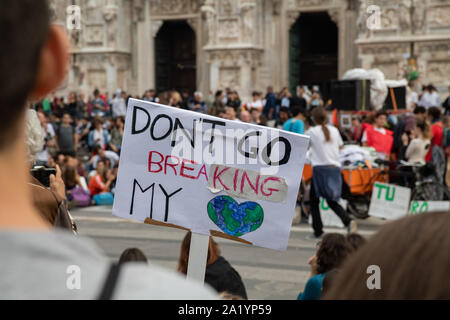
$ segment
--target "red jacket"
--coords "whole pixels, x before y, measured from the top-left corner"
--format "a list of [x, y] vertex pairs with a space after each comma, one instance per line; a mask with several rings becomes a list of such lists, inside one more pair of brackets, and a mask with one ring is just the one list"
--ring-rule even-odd
[[431, 125], [431, 132], [432, 134], [431, 145], [427, 154], [425, 158], [426, 162], [428, 162], [432, 160], [431, 151], [432, 153], [432, 147], [435, 145], [442, 146], [443, 142], [443, 125], [442, 121], [439, 121]]
[[367, 125], [366, 130], [367, 143], [369, 147], [374, 147], [377, 152], [381, 152], [386, 154], [390, 154], [393, 144], [393, 132], [385, 128], [386, 134], [384, 134], [378, 131], [371, 125]]

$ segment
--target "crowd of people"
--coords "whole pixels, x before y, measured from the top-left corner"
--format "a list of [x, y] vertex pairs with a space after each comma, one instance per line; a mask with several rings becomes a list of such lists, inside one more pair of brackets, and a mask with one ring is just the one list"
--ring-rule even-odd
[[[27, 102], [46, 96], [60, 85], [67, 74], [68, 40], [62, 28], [50, 24], [49, 8], [46, 0], [18, 0], [0, 3], [0, 37], [8, 46], [8, 50], [0, 50], [0, 174], [0, 255], [1, 262], [0, 299], [139, 299], [204, 300], [217, 299], [219, 291], [225, 297], [247, 298], [246, 290], [238, 273], [221, 255], [220, 248], [212, 239], [209, 244], [207, 267], [208, 287], [152, 265], [132, 263], [126, 261], [145, 261], [145, 255], [135, 250], [125, 251], [119, 265], [112, 263], [92, 241], [61, 229], [76, 230], [65, 203], [80, 187], [89, 197], [87, 203], [106, 203], [111, 200], [120, 156], [120, 140], [123, 135], [123, 117], [126, 110], [126, 93], [120, 92], [110, 101], [96, 89], [89, 102], [72, 93], [66, 104], [63, 99], [44, 100], [30, 108]], [[308, 260], [311, 267], [310, 278], [298, 299], [450, 299], [450, 288], [448, 278], [450, 238], [450, 215], [445, 212], [406, 217], [387, 224], [367, 241], [351, 232], [347, 236], [321, 233], [319, 219], [313, 214], [314, 235], [319, 239], [317, 253]], [[364, 119], [354, 119], [354, 128], [348, 132], [330, 122], [324, 105], [317, 91], [310, 94], [302, 87], [295, 98], [285, 88], [277, 95], [270, 89], [261, 104], [261, 94], [255, 93], [251, 102], [241, 105], [237, 93], [217, 93], [211, 106], [201, 104], [203, 98], [197, 93], [187, 108], [237, 121], [243, 117], [249, 122], [269, 125], [270, 120], [279, 128], [302, 132], [311, 137], [311, 143], [314, 191], [331, 203], [340, 193], [323, 189], [323, 184], [338, 185], [339, 149], [350, 134], [358, 134], [351, 140], [373, 147], [380, 157], [404, 156], [411, 161], [435, 161], [446, 144], [447, 132], [438, 105], [420, 105], [421, 97], [412, 114], [406, 113], [401, 116], [388, 115], [382, 110]], [[30, 176], [30, 168], [37, 163], [56, 168], [49, 177], [48, 186]], [[181, 246], [178, 270], [182, 274], [186, 272], [189, 238], [188, 233]], [[369, 286], [368, 270], [376, 266], [382, 273], [382, 285]], [[163, 95], [170, 105], [179, 108], [188, 97], [171, 92]], [[143, 99], [155, 99], [150, 89]], [[345, 215], [339, 215], [345, 224], [352, 225]], [[82, 280], [76, 281], [77, 270], [81, 271]]]

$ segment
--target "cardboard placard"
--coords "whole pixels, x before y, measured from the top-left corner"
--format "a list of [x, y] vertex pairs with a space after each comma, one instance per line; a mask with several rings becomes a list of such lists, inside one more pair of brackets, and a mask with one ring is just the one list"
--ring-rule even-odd
[[286, 250], [309, 140], [306, 136], [270, 128], [226, 120], [193, 112], [134, 99], [130, 99], [124, 133], [113, 211], [114, 215], [128, 219], [186, 229], [205, 235], [218, 234], [257, 246], [281, 250]]
[[369, 215], [371, 216], [393, 220], [406, 216], [408, 212], [411, 194], [411, 189], [395, 185], [376, 182], [373, 189], [369, 211]]

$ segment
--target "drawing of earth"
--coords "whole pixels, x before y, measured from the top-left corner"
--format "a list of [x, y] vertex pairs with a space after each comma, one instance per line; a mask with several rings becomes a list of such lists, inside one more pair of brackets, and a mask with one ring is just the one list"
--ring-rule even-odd
[[255, 231], [262, 225], [264, 218], [264, 213], [262, 208], [257, 202], [246, 202], [239, 204], [230, 196], [217, 196], [208, 203], [207, 209], [209, 218], [225, 233], [232, 236], [239, 237], [247, 233]]

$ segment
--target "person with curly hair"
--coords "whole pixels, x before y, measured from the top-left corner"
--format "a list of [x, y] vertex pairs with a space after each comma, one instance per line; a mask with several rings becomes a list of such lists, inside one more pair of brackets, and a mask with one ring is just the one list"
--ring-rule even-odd
[[322, 239], [318, 244], [318, 251], [307, 261], [310, 266], [310, 277], [305, 287], [304, 292], [300, 293], [297, 300], [320, 300], [322, 295], [322, 284], [326, 273], [334, 269], [339, 267], [346, 258], [352, 251], [350, 244], [344, 235], [335, 233], [324, 234]]

